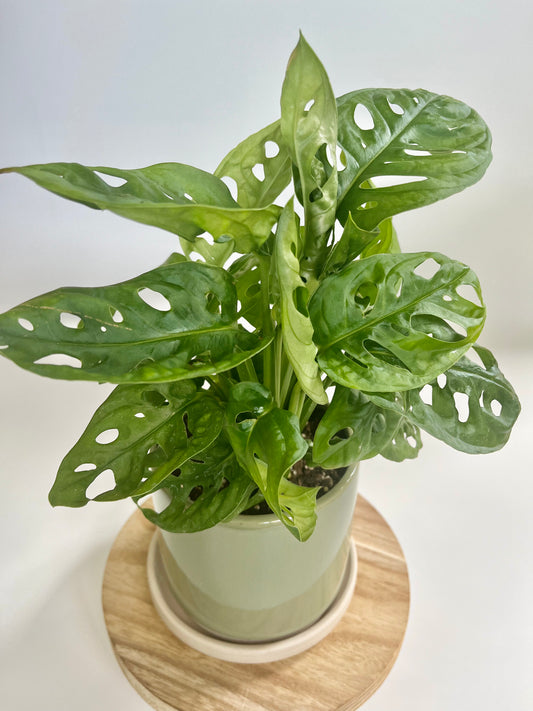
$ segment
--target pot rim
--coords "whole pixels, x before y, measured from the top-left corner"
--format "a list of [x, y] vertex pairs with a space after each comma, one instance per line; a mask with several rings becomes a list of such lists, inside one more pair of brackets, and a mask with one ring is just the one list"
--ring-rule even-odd
[[[232, 520], [225, 522], [220, 522], [217, 526], [247, 530], [254, 529], [281, 526], [285, 526], [282, 522], [275, 514], [245, 515], [241, 513]], [[344, 474], [337, 484], [329, 491], [318, 499], [316, 504], [317, 512], [341, 495], [352, 480], [357, 474], [359, 467], [359, 462], [348, 466]]]

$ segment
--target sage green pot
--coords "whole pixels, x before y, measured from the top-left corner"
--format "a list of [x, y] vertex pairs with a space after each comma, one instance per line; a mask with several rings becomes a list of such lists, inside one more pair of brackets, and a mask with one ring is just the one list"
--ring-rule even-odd
[[[346, 567], [350, 546], [350, 526], [357, 496], [358, 466], [349, 467], [340, 482], [317, 502], [317, 526], [310, 539], [304, 543], [298, 542], [274, 515], [241, 515], [231, 521], [200, 532], [181, 534], [162, 531], [161, 555], [168, 581], [174, 594], [181, 606], [197, 625], [214, 635], [230, 641], [249, 642], [269, 642], [292, 635], [310, 626], [326, 612], [339, 591]], [[153, 496], [156, 510], [163, 510], [169, 501], [165, 491], [159, 491]]]

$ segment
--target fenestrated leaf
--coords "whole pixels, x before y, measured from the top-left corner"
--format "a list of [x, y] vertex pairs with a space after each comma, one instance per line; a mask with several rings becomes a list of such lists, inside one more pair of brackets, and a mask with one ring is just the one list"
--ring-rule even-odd
[[[363, 229], [372, 230], [386, 218], [407, 210], [431, 203], [460, 191], [474, 183], [482, 177], [491, 159], [489, 130], [479, 115], [467, 105], [448, 96], [438, 95], [421, 89], [414, 91], [403, 89], [364, 89], [347, 94], [337, 99], [338, 115], [338, 140], [344, 155], [346, 166], [339, 174], [339, 204], [337, 217], [344, 223], [350, 211], [356, 223]], [[359, 105], [366, 109], [367, 125], [357, 125], [355, 112]], [[387, 186], [379, 185], [383, 175], [392, 179]], [[378, 179], [377, 185], [365, 185], [365, 181]]]
[[355, 223], [350, 213], [345, 223], [343, 233], [340, 239], [333, 247], [322, 270], [325, 275], [339, 271], [355, 259], [383, 253], [401, 253], [395, 230], [392, 223], [392, 219], [386, 219], [372, 231], [363, 230]]
[[316, 523], [315, 502], [319, 487], [302, 491], [302, 487], [290, 483], [285, 477], [292, 465], [304, 456], [308, 446], [301, 434], [298, 419], [294, 414], [276, 407], [269, 391], [258, 383], [240, 382], [233, 387], [228, 405], [226, 432], [239, 462], [256, 483], [270, 508], [298, 540], [305, 541], [311, 534]]
[[[371, 392], [407, 390], [425, 384], [450, 367], [462, 356], [480, 334], [485, 318], [484, 307], [459, 294], [458, 287], [471, 289], [473, 298], [481, 303], [481, 293], [477, 277], [467, 266], [436, 253], [423, 252], [412, 254], [380, 254], [356, 261], [339, 273], [326, 278], [310, 300], [310, 315], [314, 328], [319, 364], [332, 379], [343, 385]], [[434, 268], [434, 275], [424, 276], [426, 267]]]
[[[84, 433], [62, 462], [49, 496], [50, 504], [76, 507], [83, 506], [91, 499], [99, 501], [110, 501], [148, 492], [156, 488], [178, 467], [210, 445], [220, 432], [224, 419], [224, 408], [205, 390], [198, 390], [195, 383], [188, 381], [178, 383], [118, 386], [95, 413]], [[87, 497], [87, 488], [104, 472], [113, 473], [115, 486], [95, 496]]]
[[463, 357], [441, 376], [430, 384], [402, 393], [403, 397], [389, 393], [368, 395], [373, 401], [383, 407], [391, 408], [412, 423], [458, 450], [469, 453], [486, 453], [498, 450], [506, 443], [520, 411], [520, 405], [516, 393], [500, 371], [493, 355], [485, 348], [475, 345], [474, 349], [484, 365], [479, 365], [467, 356]]
[[113, 286], [96, 288], [64, 288], [33, 299], [0, 315], [0, 345], [7, 345], [0, 353], [25, 368], [42, 375], [59, 378], [116, 382], [165, 382], [225, 371], [237, 365], [267, 345], [268, 341], [256, 333], [249, 333], [237, 323], [237, 297], [231, 277], [223, 269], [192, 262], [182, 262], [161, 267], [128, 281]]
[[[74, 163], [52, 163], [46, 164], [7, 168], [0, 172], [16, 172], [32, 180], [42, 187], [60, 196], [83, 204], [96, 209], [106, 209], [127, 218], [167, 230], [189, 240], [204, 232], [211, 234], [215, 240], [233, 239], [236, 251], [245, 253], [257, 248], [266, 240], [278, 218], [280, 207], [271, 206], [258, 209], [242, 208], [234, 201], [226, 185], [218, 178], [204, 171], [178, 163], [166, 163], [133, 170], [124, 170], [107, 167], [89, 167]], [[120, 185], [109, 185], [100, 175], [118, 178], [126, 182]]]
[[348, 466], [356, 462], [376, 456], [383, 450], [395, 435], [402, 416], [386, 408], [382, 408], [370, 401], [366, 395], [359, 391], [337, 386], [333, 399], [319, 423], [313, 440], [313, 461], [327, 469]]
[[422, 446], [422, 442], [419, 428], [406, 418], [401, 417], [396, 430], [392, 438], [389, 442], [380, 452], [382, 456], [392, 461], [399, 462], [409, 459], [416, 458]]
[[238, 192], [237, 199], [239, 205], [246, 208], [263, 207], [271, 204], [290, 182], [292, 175], [292, 165], [290, 157], [282, 140], [280, 122], [276, 121], [250, 136], [236, 146], [222, 161], [215, 171], [215, 176], [222, 178], [226, 176], [235, 180]]
[[269, 266], [268, 258], [255, 252], [238, 258], [227, 268], [234, 281], [238, 299], [241, 305], [238, 316], [245, 319], [257, 329], [261, 329], [263, 325], [263, 303], [262, 292], [263, 286], [261, 277], [262, 273], [261, 265], [266, 264], [267, 270]]
[[279, 221], [274, 252], [274, 261], [280, 293], [280, 306], [281, 330], [285, 351], [302, 389], [311, 399], [320, 404], [328, 404], [328, 399], [320, 379], [319, 370], [316, 360], [317, 349], [313, 341], [313, 329], [307, 309], [308, 292], [300, 276], [299, 258], [301, 250], [300, 238], [291, 201], [284, 209]]
[[198, 236], [192, 240], [188, 240], [180, 238], [180, 244], [186, 257], [192, 261], [195, 261], [192, 254], [196, 253], [201, 256], [206, 263], [221, 267], [223, 266], [234, 251], [234, 242], [231, 238], [227, 241], [209, 243], [204, 237]]
[[159, 513], [147, 508], [141, 508], [147, 519], [165, 530], [181, 533], [188, 533], [207, 529], [219, 523], [230, 520], [250, 505], [250, 495], [257, 486], [240, 466], [230, 445], [222, 434], [213, 443], [199, 454], [186, 462], [164, 481], [164, 487], [170, 498], [168, 506]]
[[281, 97], [281, 133], [297, 170], [305, 214], [305, 242], [304, 251], [309, 259], [309, 269], [313, 269], [325, 246], [323, 237], [334, 224], [337, 199], [337, 170], [334, 158], [337, 144], [337, 112], [335, 98], [325, 70], [318, 58], [301, 34], [299, 41], [289, 60]]

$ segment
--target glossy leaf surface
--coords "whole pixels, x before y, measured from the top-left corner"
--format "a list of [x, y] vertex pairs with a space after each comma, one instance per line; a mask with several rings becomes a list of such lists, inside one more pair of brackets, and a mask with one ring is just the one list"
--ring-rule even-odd
[[[341, 272], [325, 279], [310, 301], [310, 313], [315, 331], [315, 341], [318, 346], [318, 362], [326, 373], [339, 384], [372, 392], [405, 390], [422, 385], [453, 365], [478, 337], [483, 325], [485, 312], [483, 307], [459, 294], [458, 289], [468, 287], [474, 300], [482, 300], [478, 279], [469, 268], [440, 254], [424, 252], [413, 254], [383, 254], [356, 261]], [[426, 267], [435, 273], [424, 277]]]
[[247, 208], [256, 208], [270, 205], [290, 182], [292, 175], [292, 165], [290, 157], [282, 141], [280, 122], [276, 121], [250, 136], [236, 146], [222, 161], [215, 171], [215, 176], [222, 178], [226, 176], [236, 181], [237, 189], [237, 200], [240, 206]]
[[313, 329], [307, 309], [308, 292], [300, 276], [299, 257], [301, 249], [299, 232], [292, 204], [289, 203], [281, 215], [276, 236], [274, 260], [280, 291], [280, 313], [283, 342], [287, 356], [292, 366], [303, 391], [317, 403], [327, 404], [328, 400], [322, 384], [316, 359], [317, 349], [313, 341]]
[[[118, 386], [98, 409], [80, 439], [63, 460], [49, 496], [51, 504], [77, 507], [85, 505], [89, 500], [110, 501], [149, 492], [157, 488], [175, 469], [210, 445], [221, 430], [224, 419], [224, 409], [207, 391], [199, 390], [192, 381], [178, 383]], [[87, 490], [103, 472], [113, 476], [116, 485], [94, 496], [88, 496]]]
[[228, 370], [262, 349], [268, 343], [255, 333], [250, 333], [238, 325], [237, 298], [231, 277], [220, 268], [189, 262], [184, 262], [160, 267], [136, 278], [113, 286], [97, 288], [64, 288], [33, 299], [0, 316], [0, 345], [8, 345], [0, 353], [23, 367], [39, 374], [57, 378], [120, 382], [160, 382], [184, 379]]
[[424, 388], [414, 389], [400, 395], [388, 393], [370, 395], [373, 401], [383, 407], [391, 408], [409, 421], [458, 450], [470, 453], [486, 453], [498, 450], [506, 443], [520, 411], [518, 398], [512, 387], [502, 374], [494, 357], [487, 349], [476, 345], [473, 349], [479, 358], [480, 364], [467, 356], [462, 358], [442, 375]]
[[256, 483], [270, 508], [298, 540], [305, 541], [311, 534], [316, 523], [315, 503], [318, 488], [305, 488], [293, 484], [284, 477], [292, 465], [303, 457], [307, 450], [307, 444], [301, 435], [298, 418], [292, 413], [274, 406], [270, 392], [258, 383], [240, 382], [233, 387], [228, 405], [226, 432], [240, 464]]
[[[88, 167], [75, 163], [52, 163], [4, 169], [0, 172], [16, 172], [32, 180], [42, 187], [60, 196], [86, 205], [96, 209], [106, 209], [132, 220], [164, 229], [189, 240], [204, 232], [211, 234], [215, 240], [234, 240], [236, 251], [245, 253], [257, 248], [266, 240], [281, 210], [276, 205], [259, 209], [241, 208], [233, 199], [229, 190], [223, 182], [213, 175], [190, 166], [176, 163], [166, 163], [133, 170], [123, 170], [106, 167]], [[124, 181], [121, 185], [107, 183], [109, 176]]]
[[380, 453], [393, 438], [402, 418], [400, 414], [374, 404], [365, 394], [359, 391], [337, 386], [332, 401], [318, 425], [313, 442], [313, 461], [322, 466], [329, 469], [351, 465], [356, 462], [373, 457]]
[[141, 508], [147, 519], [165, 530], [181, 533], [188, 533], [207, 529], [217, 524], [231, 519], [250, 505], [250, 495], [257, 486], [238, 464], [234, 452], [224, 436], [220, 435], [213, 443], [198, 455], [187, 461], [169, 477], [165, 480], [164, 487], [170, 498], [168, 506], [159, 513], [147, 508]]
[[337, 170], [334, 159], [337, 143], [337, 129], [336, 102], [325, 70], [313, 51], [301, 35], [298, 44], [290, 57], [281, 95], [281, 132], [297, 170], [305, 214], [305, 252], [313, 263], [324, 246], [321, 238], [334, 224], [337, 199]]
[[[372, 230], [384, 219], [404, 211], [432, 203], [460, 191], [474, 183], [482, 177], [491, 159], [489, 130], [479, 114], [465, 104], [452, 98], [421, 90], [412, 91], [404, 89], [366, 89], [349, 93], [338, 99], [338, 140], [344, 155], [346, 166], [339, 174], [339, 201], [338, 216], [344, 224], [350, 211], [356, 223], [363, 229]], [[374, 186], [364, 185], [367, 180], [375, 180]]]

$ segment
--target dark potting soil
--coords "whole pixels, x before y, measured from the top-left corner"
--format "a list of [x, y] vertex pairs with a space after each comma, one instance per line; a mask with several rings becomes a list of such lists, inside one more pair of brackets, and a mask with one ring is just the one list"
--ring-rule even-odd
[[[311, 466], [305, 459], [301, 459], [293, 465], [287, 477], [292, 482], [300, 486], [311, 487], [321, 487], [316, 498], [320, 498], [338, 483], [346, 471], [346, 467], [339, 468], [328, 470], [315, 466]], [[306, 425], [302, 433], [303, 437], [309, 441], [313, 440], [316, 429], [321, 418], [326, 408], [319, 406], [315, 410], [310, 420]], [[244, 511], [243, 514], [250, 515], [261, 515], [273, 513], [266, 502], [263, 501], [258, 504]]]

